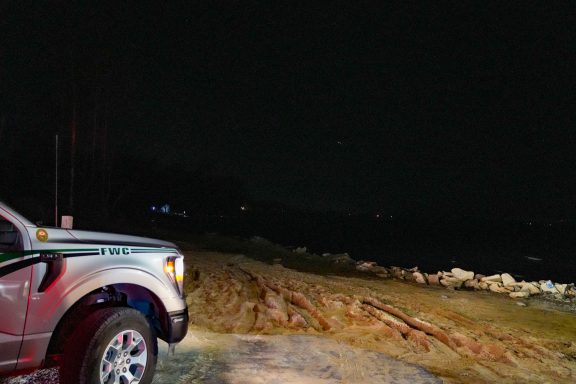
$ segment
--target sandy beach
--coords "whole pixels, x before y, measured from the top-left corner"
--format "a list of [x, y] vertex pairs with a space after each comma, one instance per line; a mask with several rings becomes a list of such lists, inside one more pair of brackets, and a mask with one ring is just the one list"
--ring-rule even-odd
[[321, 336], [355, 347], [384, 354], [424, 368], [448, 383], [488, 383], [497, 382], [570, 383], [576, 380], [576, 314], [562, 311], [553, 304], [537, 299], [517, 300], [489, 292], [460, 291], [403, 282], [391, 279], [362, 278], [300, 272], [283, 267], [281, 263], [268, 264], [239, 255], [210, 252], [186, 252], [187, 264], [192, 268], [188, 283], [191, 328], [221, 333], [261, 335], [298, 334]]
[[[165, 343], [161, 342], [157, 370], [153, 383], [271, 384], [276, 383], [320, 384], [353, 383], [572, 383], [576, 381], [576, 315], [571, 309], [539, 298], [517, 299], [487, 291], [456, 290], [352, 273], [348, 276], [340, 269], [314, 263], [318, 259], [285, 253], [285, 264], [304, 268], [286, 268], [276, 254], [261, 253], [257, 260], [241, 254], [206, 251], [183, 245], [187, 267], [186, 286], [190, 317], [189, 334], [177, 348], [175, 356], [168, 356]], [[0, 381], [4, 384], [58, 384], [58, 371], [42, 370], [30, 375]]]

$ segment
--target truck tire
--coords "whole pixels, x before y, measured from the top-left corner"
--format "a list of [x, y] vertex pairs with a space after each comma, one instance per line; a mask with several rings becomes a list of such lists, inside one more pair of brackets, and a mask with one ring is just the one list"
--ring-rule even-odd
[[151, 383], [154, 373], [157, 357], [157, 340], [152, 327], [144, 316], [139, 312], [131, 308], [121, 308], [115, 307], [97, 310], [80, 323], [70, 338], [66, 341], [60, 371], [60, 383], [65, 384], [127, 384], [131, 383], [146, 384]]

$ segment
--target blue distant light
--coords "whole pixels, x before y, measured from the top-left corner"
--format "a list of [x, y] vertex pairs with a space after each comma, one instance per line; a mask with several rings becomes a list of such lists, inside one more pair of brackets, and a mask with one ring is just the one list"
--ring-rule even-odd
[[171, 214], [172, 210], [170, 205], [168, 204], [163, 204], [165, 205], [157, 206], [150, 206], [150, 211], [163, 214]]

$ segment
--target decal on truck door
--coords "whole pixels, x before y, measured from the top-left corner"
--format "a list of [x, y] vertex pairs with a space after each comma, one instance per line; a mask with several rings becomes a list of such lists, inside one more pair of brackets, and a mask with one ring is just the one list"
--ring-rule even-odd
[[19, 251], [4, 253], [0, 253], [0, 264], [22, 258], [31, 255], [35, 257], [16, 261], [0, 267], [0, 278], [18, 270], [41, 262], [40, 258], [40, 254], [62, 254], [64, 258], [88, 256], [106, 256], [123, 255], [151, 253], [162, 254], [168, 253], [172, 254], [178, 252], [172, 248], [141, 248], [119, 247], [110, 246], [112, 247], [89, 248], [79, 249], [53, 249], [41, 250]]

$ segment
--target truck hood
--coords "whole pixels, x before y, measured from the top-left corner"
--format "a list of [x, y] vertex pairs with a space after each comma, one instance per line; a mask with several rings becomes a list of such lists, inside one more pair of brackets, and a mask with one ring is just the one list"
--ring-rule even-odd
[[109, 233], [98, 232], [79, 230], [66, 230], [69, 234], [79, 241], [84, 243], [103, 244], [125, 245], [134, 246], [156, 247], [163, 248], [177, 248], [177, 246], [171, 242], [155, 239], [137, 236]]

